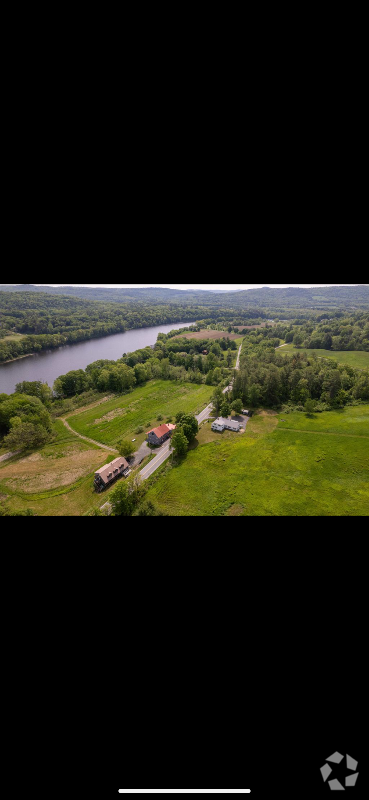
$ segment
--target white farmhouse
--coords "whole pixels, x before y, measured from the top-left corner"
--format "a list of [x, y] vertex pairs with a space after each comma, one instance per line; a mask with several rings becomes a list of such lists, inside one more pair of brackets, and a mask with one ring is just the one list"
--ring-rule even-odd
[[211, 427], [213, 431], [222, 432], [226, 429], [236, 432], [239, 432], [241, 425], [239, 422], [225, 418], [219, 417], [213, 423]]

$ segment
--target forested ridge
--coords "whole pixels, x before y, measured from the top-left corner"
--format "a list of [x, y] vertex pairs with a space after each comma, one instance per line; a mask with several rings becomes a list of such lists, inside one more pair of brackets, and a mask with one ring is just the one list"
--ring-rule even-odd
[[0, 291], [44, 293], [55, 295], [66, 295], [84, 299], [117, 302], [149, 302], [155, 304], [176, 304], [185, 305], [194, 304], [205, 306], [240, 309], [250, 307], [270, 308], [276, 311], [288, 308], [301, 309], [335, 307], [346, 307], [355, 306], [359, 308], [369, 308], [369, 285], [340, 286], [309, 288], [266, 288], [227, 292], [219, 292], [204, 290], [183, 290], [160, 288], [124, 288], [60, 287], [36, 286], [29, 284], [11, 286], [0, 286]]
[[[122, 332], [133, 329], [195, 320], [204, 316], [208, 309], [200, 306], [189, 306], [140, 303], [114, 303], [90, 301], [64, 296], [55, 296], [41, 293], [25, 292], [0, 292], [0, 362], [43, 350]], [[13, 334], [21, 334], [23, 338], [17, 339]]]

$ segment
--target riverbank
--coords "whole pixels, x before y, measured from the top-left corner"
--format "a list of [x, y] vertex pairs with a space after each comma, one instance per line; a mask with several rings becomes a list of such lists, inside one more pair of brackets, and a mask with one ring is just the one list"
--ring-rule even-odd
[[126, 353], [133, 352], [156, 344], [159, 333], [167, 333], [173, 330], [190, 327], [194, 322], [171, 323], [147, 328], [141, 328], [92, 339], [70, 345], [66, 344], [59, 347], [19, 356], [0, 364], [0, 393], [12, 394], [17, 384], [26, 381], [40, 381], [47, 384], [52, 388], [55, 381], [58, 377], [74, 370], [84, 370], [88, 365], [100, 360], [116, 361]]
[[25, 358], [36, 355], [36, 353], [28, 353], [30, 354], [25, 354], [21, 356], [17, 357], [13, 359], [10, 359], [6, 361], [0, 362], [0, 366], [18, 361]]

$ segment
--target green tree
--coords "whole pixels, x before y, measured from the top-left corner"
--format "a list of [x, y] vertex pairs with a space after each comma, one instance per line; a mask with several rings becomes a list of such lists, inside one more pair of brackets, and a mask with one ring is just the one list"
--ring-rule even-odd
[[308, 398], [305, 403], [305, 405], [304, 407], [306, 412], [309, 416], [313, 414], [315, 409], [315, 401], [310, 398]]
[[214, 407], [215, 412], [218, 417], [219, 415], [221, 406], [224, 400], [224, 396], [221, 389], [218, 387], [214, 392], [211, 398], [211, 401]]
[[258, 385], [253, 384], [250, 386], [249, 393], [249, 399], [250, 405], [254, 408], [258, 406], [260, 402], [261, 393], [260, 388]]
[[303, 343], [304, 339], [301, 333], [300, 334], [299, 332], [294, 335], [293, 342], [296, 347], [301, 347], [301, 346]]
[[231, 409], [230, 404], [226, 401], [224, 401], [221, 406], [220, 411], [221, 416], [223, 417], [227, 417], [230, 413]]
[[110, 502], [112, 506], [112, 514], [115, 516], [132, 516], [132, 513], [142, 500], [146, 490], [138, 476], [127, 480], [121, 480], [114, 491], [110, 494]]
[[139, 505], [134, 514], [134, 516], [149, 516], [153, 517], [162, 516], [171, 516], [165, 512], [160, 510], [154, 505], [152, 501], [148, 500], [149, 501], [145, 501]]
[[52, 399], [52, 391], [47, 383], [43, 383], [40, 381], [36, 381], [32, 382], [24, 381], [16, 385], [16, 393], [21, 394], [25, 394], [29, 396], [34, 396], [39, 398], [44, 405], [50, 406]]
[[178, 426], [172, 437], [172, 446], [174, 453], [177, 458], [183, 457], [186, 453], [188, 448], [189, 442], [182, 427]]
[[115, 489], [110, 496], [110, 502], [112, 506], [112, 512], [114, 516], [131, 516], [134, 509], [133, 497], [129, 490], [128, 481], [120, 481]]
[[133, 455], [136, 449], [135, 444], [131, 441], [127, 439], [123, 439], [117, 442], [117, 448], [120, 455], [126, 459]]
[[181, 417], [180, 424], [186, 437], [189, 443], [195, 438], [198, 432], [199, 428], [197, 420], [195, 416], [189, 414], [185, 414]]
[[236, 399], [232, 404], [232, 409], [236, 414], [240, 414], [242, 411], [243, 404], [241, 399]]
[[11, 450], [27, 450], [42, 446], [50, 439], [50, 435], [44, 427], [38, 424], [35, 425], [27, 422], [23, 423], [22, 422], [11, 429], [8, 435], [4, 437], [4, 445]]

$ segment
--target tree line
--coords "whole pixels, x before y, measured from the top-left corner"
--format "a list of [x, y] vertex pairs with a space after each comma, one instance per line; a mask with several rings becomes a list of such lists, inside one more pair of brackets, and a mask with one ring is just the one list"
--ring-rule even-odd
[[315, 353], [309, 355], [302, 352], [296, 352], [290, 355], [282, 354], [266, 339], [258, 344], [252, 344], [246, 336], [240, 360], [240, 369], [235, 375], [231, 400], [241, 399], [242, 403], [253, 408], [264, 407], [286, 411], [293, 408], [303, 410], [307, 401], [313, 401], [315, 411], [322, 411], [342, 407], [348, 404], [369, 401], [369, 371], [356, 369], [348, 365], [341, 365], [330, 359], [319, 359]]

